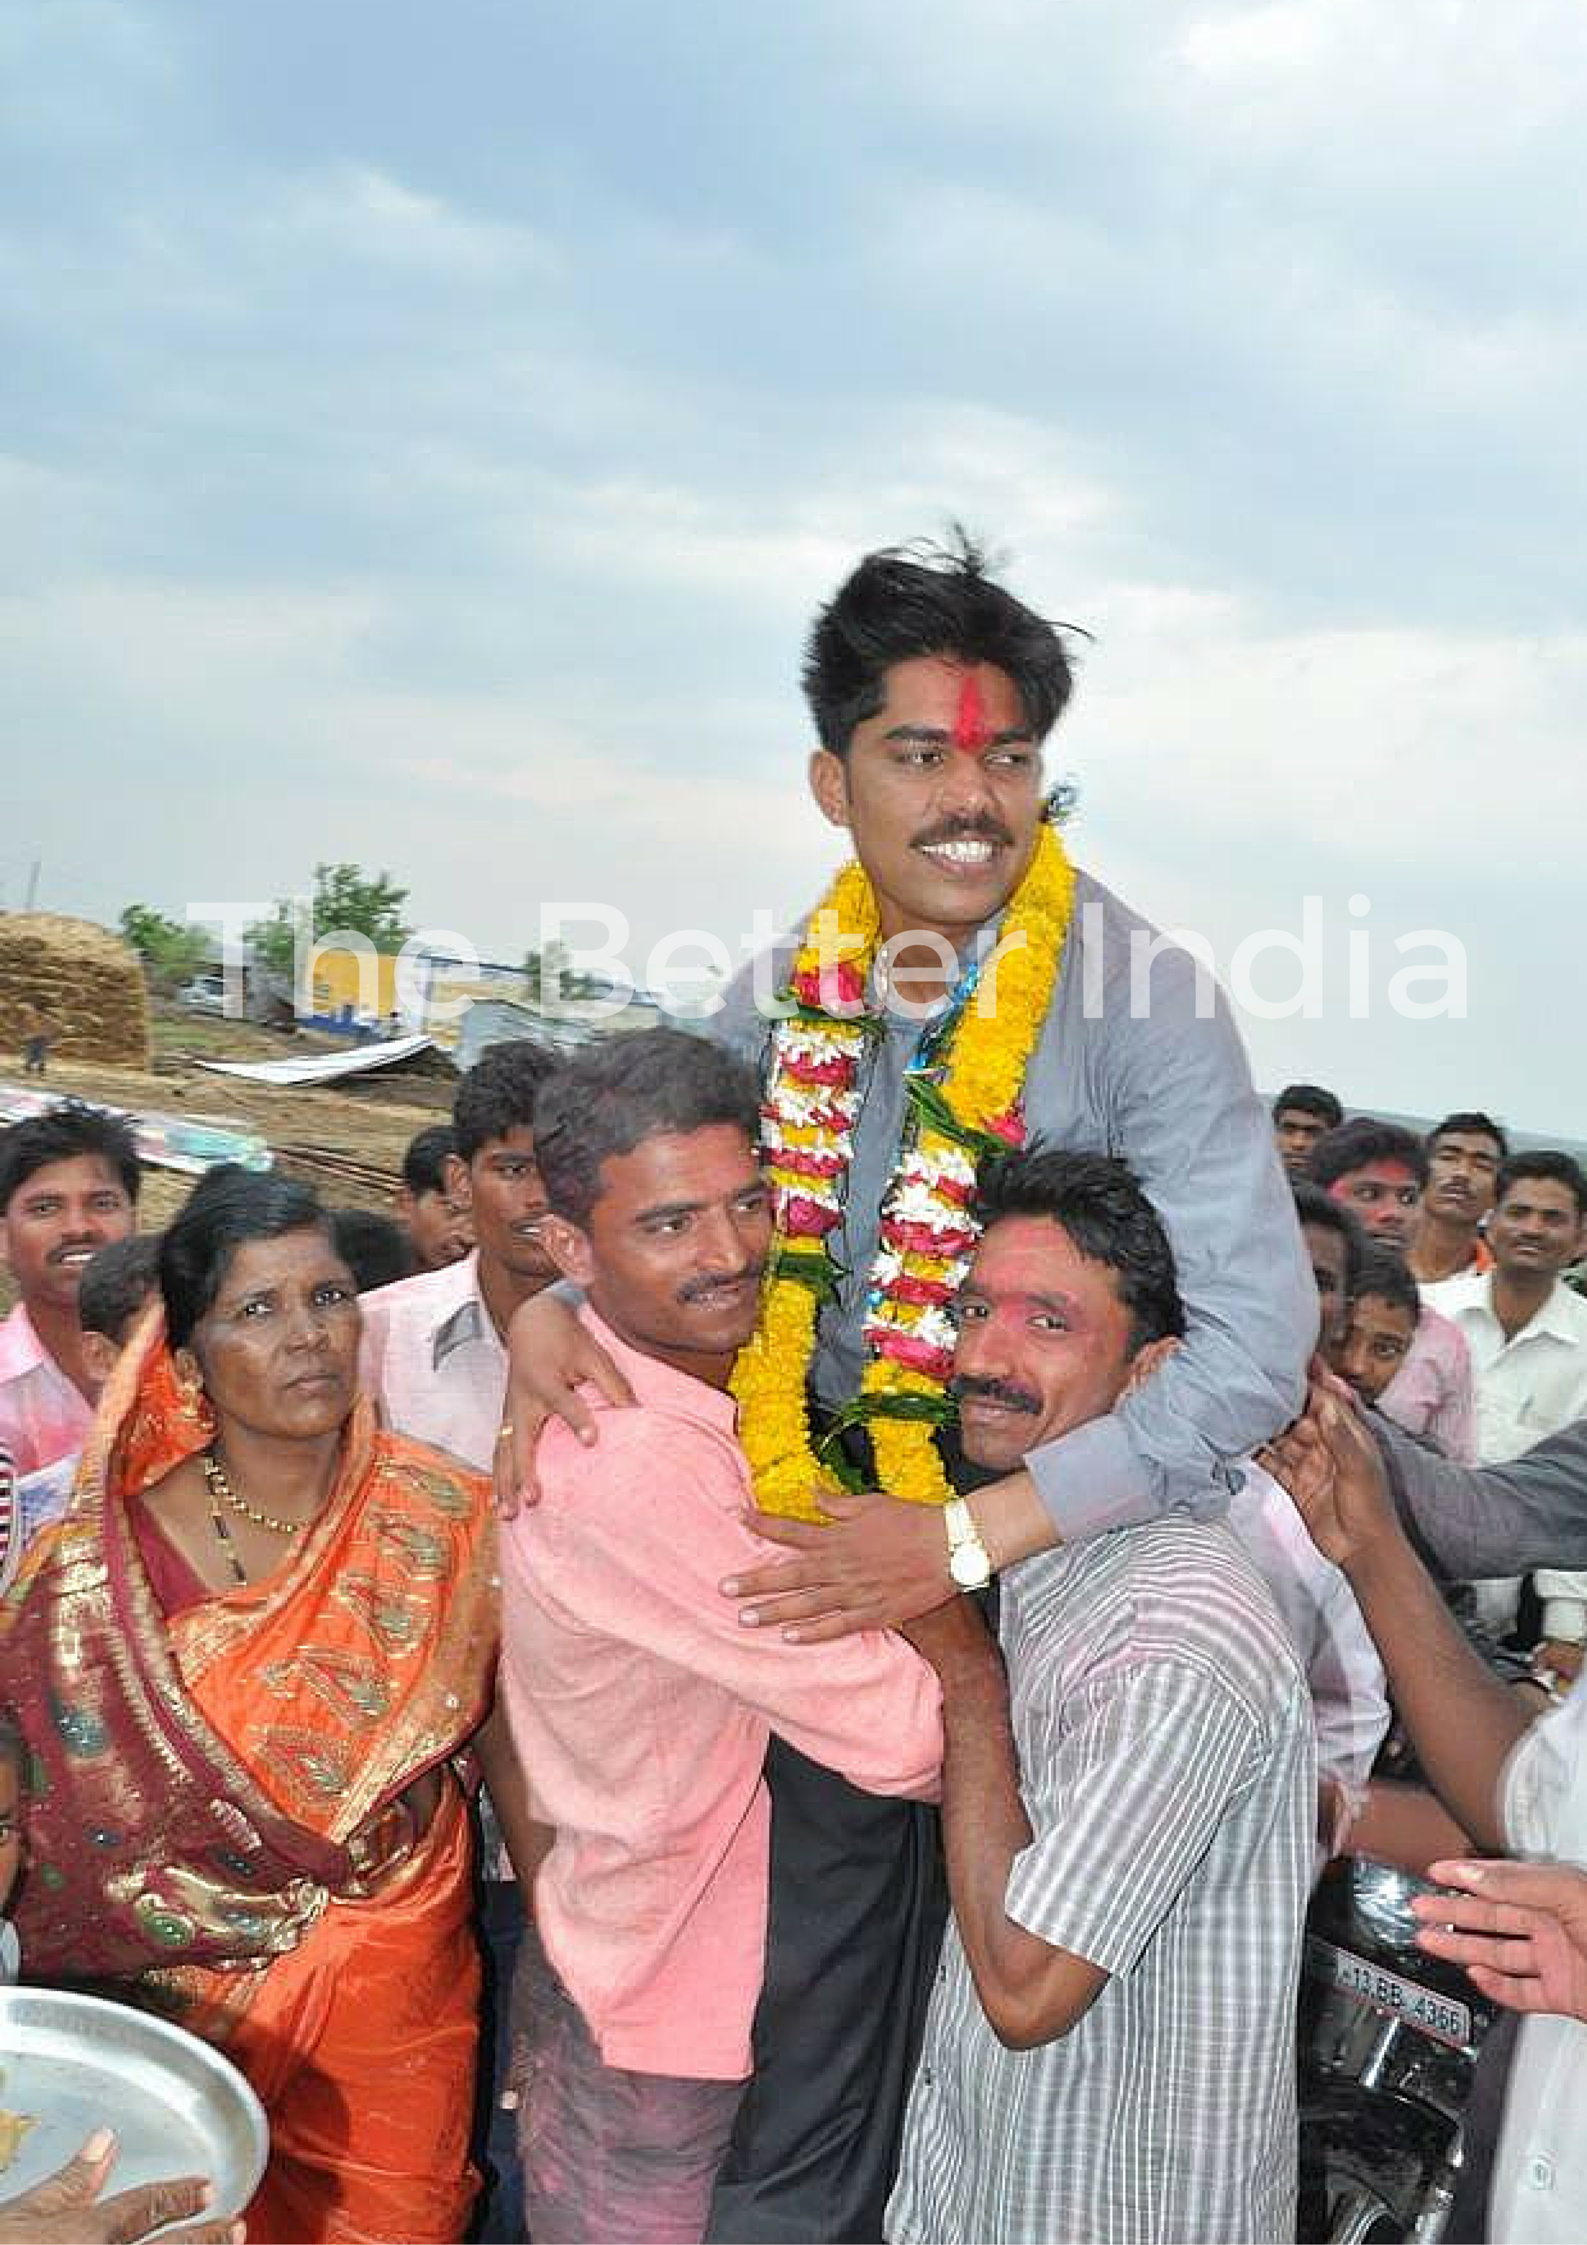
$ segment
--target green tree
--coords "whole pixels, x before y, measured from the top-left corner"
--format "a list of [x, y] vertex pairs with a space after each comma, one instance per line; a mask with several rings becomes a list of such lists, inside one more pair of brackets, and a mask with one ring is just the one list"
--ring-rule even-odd
[[541, 1007], [559, 1000], [574, 1000], [600, 995], [601, 987], [595, 979], [572, 968], [567, 946], [553, 942], [543, 950], [531, 949], [526, 955], [523, 968], [526, 998], [531, 1005]]
[[173, 989], [196, 974], [205, 961], [206, 942], [201, 930], [176, 920], [139, 901], [124, 907], [119, 923], [122, 936], [141, 961], [150, 982], [160, 989]]
[[364, 934], [379, 955], [399, 953], [412, 931], [401, 914], [410, 892], [396, 886], [385, 871], [369, 876], [353, 863], [316, 864], [308, 915], [300, 915], [291, 901], [278, 902], [272, 917], [249, 928], [248, 940], [267, 971], [284, 982], [293, 979], [300, 916], [304, 934], [310, 943], [338, 930]]

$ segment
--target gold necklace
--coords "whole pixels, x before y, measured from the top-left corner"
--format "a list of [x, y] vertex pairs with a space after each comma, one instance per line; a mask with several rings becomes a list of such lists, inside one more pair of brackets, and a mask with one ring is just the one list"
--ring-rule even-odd
[[277, 1518], [250, 1504], [233, 1488], [212, 1447], [204, 1452], [202, 1462], [207, 1486], [212, 1499], [217, 1497], [234, 1511], [257, 1526], [283, 1537], [295, 1537], [304, 1525], [301, 1521]]

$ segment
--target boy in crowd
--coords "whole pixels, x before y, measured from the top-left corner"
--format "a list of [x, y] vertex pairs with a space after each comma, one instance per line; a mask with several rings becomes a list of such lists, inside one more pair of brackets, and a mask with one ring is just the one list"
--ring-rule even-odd
[[415, 1271], [436, 1270], [464, 1259], [474, 1242], [465, 1188], [459, 1188], [452, 1164], [458, 1148], [452, 1124], [435, 1124], [415, 1134], [404, 1153], [401, 1185], [397, 1198], [397, 1218], [407, 1232], [413, 1250]]
[[556, 1064], [551, 1053], [526, 1039], [492, 1045], [461, 1080], [454, 1104], [453, 1148], [445, 1157], [445, 1186], [453, 1201], [470, 1208], [476, 1245], [463, 1256], [365, 1296], [362, 1378], [388, 1423], [399, 1431], [451, 1451], [479, 1470], [490, 1470], [506, 1382], [505, 1330], [514, 1311], [558, 1275], [538, 1235], [546, 1204], [535, 1153], [536, 1099]]
[[1331, 1363], [1343, 1343], [1348, 1326], [1349, 1307], [1367, 1245], [1361, 1225], [1347, 1207], [1329, 1197], [1321, 1187], [1305, 1179], [1291, 1181], [1295, 1208], [1319, 1297], [1319, 1349]]
[[100, 1248], [133, 1232], [140, 1172], [132, 1131], [120, 1117], [70, 1100], [0, 1131], [0, 1234], [20, 1299], [0, 1328], [0, 1444], [22, 1476], [82, 1448], [98, 1388], [85, 1352], [77, 1295], [86, 1265]]
[[1292, 1180], [1306, 1176], [1313, 1149], [1326, 1132], [1333, 1130], [1343, 1121], [1343, 1109], [1337, 1098], [1323, 1087], [1304, 1083], [1289, 1085], [1274, 1098], [1272, 1111], [1275, 1139], [1282, 1164]]
[[[1310, 1177], [1356, 1217], [1371, 1241], [1404, 1256], [1416, 1231], [1421, 1194], [1429, 1173], [1422, 1141], [1399, 1125], [1359, 1116], [1328, 1133], [1312, 1151]], [[1472, 1369], [1468, 1349], [1447, 1318], [1431, 1310], [1422, 1317], [1383, 1408], [1410, 1431], [1431, 1436], [1448, 1453], [1470, 1463], [1472, 1436]]]
[[[161, 1234], [138, 1233], [101, 1247], [83, 1268], [78, 1293], [81, 1354], [91, 1400], [97, 1400], [156, 1287]], [[76, 1472], [80, 1451], [75, 1448], [49, 1464], [19, 1478], [16, 1490], [16, 1523], [9, 1550], [0, 1563], [0, 1590], [10, 1582], [31, 1539], [65, 1510]]]
[[[502, 1527], [503, 1689], [519, 1758], [555, 1840], [535, 1886], [538, 1938], [526, 1938], [513, 2001], [523, 2085], [519, 2119], [530, 2235], [540, 2242], [637, 2238], [673, 2245], [700, 2239], [751, 2061], [750, 2031], [764, 1971], [771, 1811], [762, 1766], [772, 1732], [875, 1794], [934, 1796], [941, 1753], [939, 1694], [929, 1667], [895, 1636], [871, 1631], [811, 1649], [744, 1627], [717, 1588], [723, 1574], [765, 1563], [770, 1549], [745, 1522], [756, 1506], [728, 1386], [736, 1353], [753, 1335], [773, 1218], [758, 1160], [759, 1104], [753, 1073], [725, 1051], [673, 1030], [607, 1039], [577, 1056], [540, 1096], [535, 1135], [549, 1209], [540, 1234], [561, 1270], [585, 1289], [584, 1321], [622, 1370], [637, 1401], [630, 1409], [599, 1408], [599, 1441], [588, 1449], [554, 1422], [538, 1450], [541, 1502]], [[832, 1990], [807, 1990], [812, 2020], [831, 2009]]]
[[[1472, 1463], [1476, 1456], [1476, 1419], [1469, 1349], [1460, 1330], [1427, 1304], [1405, 1260], [1393, 1249], [1374, 1240], [1366, 1251], [1351, 1299], [1346, 1335], [1331, 1361], [1367, 1403], [1375, 1403], [1389, 1418], [1461, 1463]], [[1423, 1335], [1431, 1330], [1433, 1348], [1423, 1347]]]
[[1426, 1141], [1428, 1171], [1408, 1259], [1413, 1274], [1423, 1286], [1490, 1269], [1493, 1261], [1480, 1228], [1493, 1207], [1498, 1173], [1510, 1150], [1504, 1131], [1488, 1115], [1475, 1111], [1451, 1113], [1430, 1132]]

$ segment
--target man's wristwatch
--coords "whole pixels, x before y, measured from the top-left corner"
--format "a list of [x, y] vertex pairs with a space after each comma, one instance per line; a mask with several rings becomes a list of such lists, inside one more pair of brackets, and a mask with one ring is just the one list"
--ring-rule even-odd
[[982, 1589], [990, 1582], [993, 1571], [991, 1559], [967, 1504], [963, 1499], [954, 1498], [943, 1507], [948, 1547], [948, 1570], [953, 1581], [962, 1590]]

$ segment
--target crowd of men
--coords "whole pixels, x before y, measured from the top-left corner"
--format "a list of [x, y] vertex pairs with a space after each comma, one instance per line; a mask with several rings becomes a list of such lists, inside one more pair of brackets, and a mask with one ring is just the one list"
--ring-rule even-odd
[[[1046, 832], [1040, 750], [1071, 686], [1061, 635], [992, 581], [969, 552], [869, 556], [818, 618], [806, 657], [816, 801], [857, 851], [907, 1009], [869, 982], [873, 1029], [851, 1098], [801, 1410], [854, 1475], [811, 1522], [762, 1508], [733, 1382], [794, 1242], [780, 1163], [817, 1139], [768, 1138], [768, 1086], [789, 1050], [743, 977], [714, 1033], [613, 1035], [561, 1059], [524, 1042], [494, 1046], [460, 1082], [452, 1122], [410, 1148], [398, 1211], [406, 1276], [369, 1262], [361, 1377], [387, 1425], [496, 1474], [502, 1503], [500, 1698], [513, 1748], [482, 1811], [491, 2189], [479, 2235], [563, 2239], [1135, 2240], [1294, 2234], [1295, 2000], [1308, 1895], [1328, 1858], [1379, 1843], [1446, 1886], [1426, 1940], [1531, 2012], [1493, 2177], [1493, 2237], [1573, 2236], [1587, 2140], [1587, 1703], [1574, 1694], [1587, 1616], [1586, 1305], [1564, 1277], [1583, 1251], [1587, 1180], [1567, 1153], [1514, 1151], [1488, 1115], [1452, 1113], [1423, 1139], [1299, 1084], [1263, 1108], [1222, 1005], [1206, 1018], [1189, 961], [1165, 953], [1146, 1017], [1127, 1005], [1133, 912], [1081, 871], [1055, 977], [1030, 1034], [1017, 1125], [967, 1166], [941, 1449], [947, 1505], [907, 1502], [879, 1485], [860, 1399], [886, 1257], [901, 1237], [894, 1165], [942, 1049], [932, 1024], [959, 1023]], [[65, 1505], [96, 1396], [153, 1282], [122, 1126], [68, 1104], [0, 1135], [0, 1222], [20, 1301], [0, 1332], [0, 1443], [13, 1468], [0, 1573]], [[1375, 1799], [1374, 1765], [1395, 1717], [1427, 1773], [1422, 1824]], [[349, 1225], [342, 1250], [356, 1276], [374, 1236]], [[1467, 1860], [1511, 1851], [1557, 1867]], [[772, 981], [800, 975], [797, 938]]]

